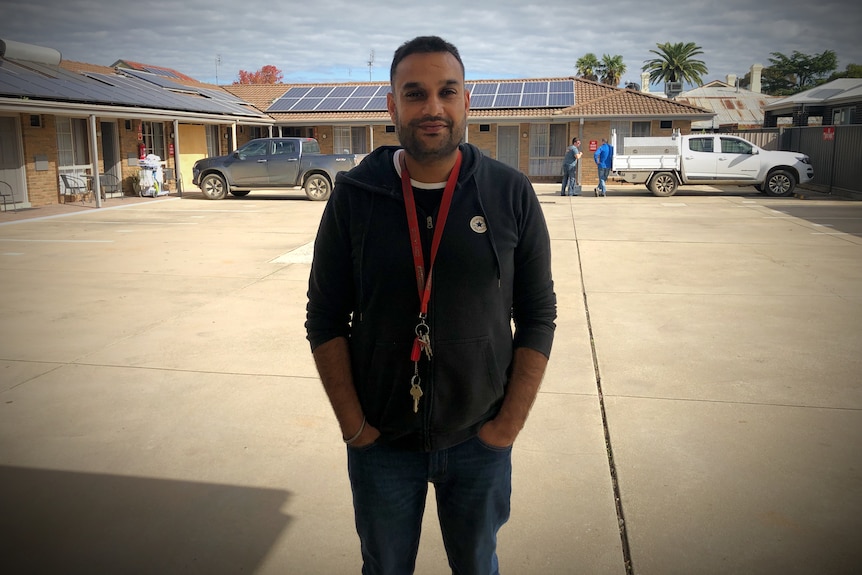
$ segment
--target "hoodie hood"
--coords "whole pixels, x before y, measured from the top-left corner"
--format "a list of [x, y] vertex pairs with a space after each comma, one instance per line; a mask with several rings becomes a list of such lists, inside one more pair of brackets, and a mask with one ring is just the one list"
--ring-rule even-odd
[[[366, 190], [400, 199], [402, 195], [400, 177], [395, 168], [394, 157], [400, 146], [381, 146], [366, 156], [358, 166], [345, 173], [339, 173], [336, 179], [336, 185], [342, 182]], [[458, 182], [459, 186], [464, 186], [474, 175], [482, 159], [482, 153], [474, 146], [463, 142], [459, 147], [462, 154], [462, 162]]]

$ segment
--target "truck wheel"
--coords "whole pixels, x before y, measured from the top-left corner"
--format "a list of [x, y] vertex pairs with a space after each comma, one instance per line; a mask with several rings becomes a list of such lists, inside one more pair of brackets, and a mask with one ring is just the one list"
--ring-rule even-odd
[[231, 190], [230, 192], [232, 196], [239, 197], [243, 197], [249, 194], [251, 190]]
[[219, 200], [225, 198], [227, 191], [227, 187], [224, 179], [218, 174], [207, 174], [201, 181], [200, 188], [206, 198], [213, 200]]
[[327, 178], [319, 174], [316, 174], [309, 176], [304, 185], [304, 189], [308, 199], [315, 201], [324, 201], [329, 198], [331, 191], [331, 185]]
[[655, 196], [664, 197], [668, 197], [673, 195], [677, 188], [677, 181], [674, 175], [668, 172], [660, 172], [654, 176], [650, 183], [649, 188]]
[[775, 170], [769, 174], [764, 185], [765, 192], [770, 196], [777, 197], [783, 197], [791, 195], [796, 185], [795, 177], [789, 172], [785, 170]]

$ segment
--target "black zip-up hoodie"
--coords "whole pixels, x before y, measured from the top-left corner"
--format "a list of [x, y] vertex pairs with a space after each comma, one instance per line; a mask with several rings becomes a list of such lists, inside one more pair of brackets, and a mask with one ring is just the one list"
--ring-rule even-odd
[[[418, 366], [422, 391], [418, 413], [414, 413], [410, 388], [415, 366], [410, 357], [418, 321], [419, 299], [401, 183], [393, 162], [395, 147], [379, 147], [348, 173], [340, 174], [320, 222], [309, 283], [306, 329], [312, 349], [341, 335], [349, 339], [354, 383], [367, 421], [381, 431], [380, 441], [412, 449], [429, 451], [450, 447], [475, 435], [481, 425], [496, 416], [503, 399], [515, 347], [529, 347], [549, 357], [555, 327], [556, 303], [551, 272], [550, 241], [542, 211], [532, 186], [523, 174], [495, 160], [483, 156], [476, 146], [461, 144], [462, 166], [433, 270], [433, 280], [427, 320], [433, 356], [430, 362], [423, 353]], [[417, 203], [427, 273], [435, 213], [425, 214]]]

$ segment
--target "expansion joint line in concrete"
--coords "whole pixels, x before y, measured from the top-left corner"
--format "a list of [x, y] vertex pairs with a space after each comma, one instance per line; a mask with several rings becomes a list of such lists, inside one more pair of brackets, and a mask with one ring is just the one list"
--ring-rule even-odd
[[582, 262], [576, 224], [573, 213], [572, 216], [575, 242], [587, 327], [589, 333], [591, 352], [594, 369], [606, 448], [619, 529], [624, 563], [627, 575], [634, 575], [631, 558], [626, 525], [617, 475], [602, 388], [601, 376], [594, 338], [593, 329], [590, 317], [590, 308], [587, 294], [585, 289]]

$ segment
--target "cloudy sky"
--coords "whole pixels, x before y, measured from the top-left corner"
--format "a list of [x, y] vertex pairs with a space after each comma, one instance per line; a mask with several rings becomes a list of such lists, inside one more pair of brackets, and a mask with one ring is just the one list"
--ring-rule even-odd
[[[653, 56], [649, 51], [662, 42], [693, 42], [702, 47], [709, 74], [703, 80], [724, 79], [728, 73], [743, 76], [754, 62], [768, 65], [771, 52], [816, 54], [828, 49], [836, 51], [841, 71], [850, 63], [862, 64], [862, 11], [857, 0], [593, 0], [546, 1], [484, 0], [379, 1], [307, 0], [3, 0], [0, 4], [0, 38], [59, 49], [64, 59], [106, 65], [122, 59], [170, 67], [205, 82], [232, 83], [240, 70], [253, 71], [272, 64], [283, 72], [283, 82], [334, 82], [387, 80], [392, 53], [402, 42], [417, 35], [436, 34], [458, 46], [470, 80], [568, 76], [575, 74], [575, 61], [586, 53], [621, 55], [628, 69], [622, 82], [639, 82], [642, 63]], [[368, 63], [372, 50], [375, 58], [369, 74]]]

